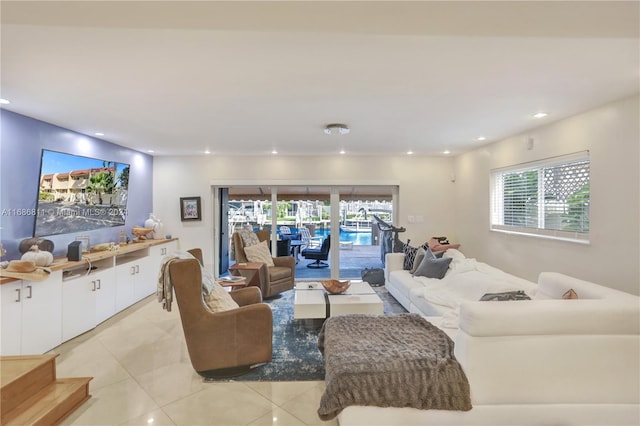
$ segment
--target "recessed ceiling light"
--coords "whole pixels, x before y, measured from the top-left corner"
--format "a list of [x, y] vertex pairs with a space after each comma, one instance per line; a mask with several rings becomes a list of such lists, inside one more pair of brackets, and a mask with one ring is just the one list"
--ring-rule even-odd
[[212, 153], [208, 150], [205, 150], [204, 152], [205, 154], [209, 154]]
[[444, 152], [443, 150], [443, 154], [448, 155], [450, 154], [450, 151], [449, 150], [445, 150]]
[[273, 149], [271, 153], [274, 155], [276, 155], [278, 153], [277, 150], [274, 149], [274, 151]]
[[407, 150], [407, 155], [412, 155], [415, 153], [413, 151], [409, 150], [408, 152]]
[[482, 136], [479, 137], [475, 140], [479, 141], [483, 141], [486, 140], [486, 137]]
[[533, 115], [534, 118], [543, 118], [547, 116], [549, 114], [545, 112], [538, 112]]
[[0, 104], [7, 105], [5, 104], [10, 104], [10, 101], [9, 100], [0, 98]]
[[333, 123], [327, 125], [324, 130], [324, 134], [332, 135], [336, 134], [343, 135], [350, 133], [350, 130], [348, 126], [344, 124], [337, 123]]
[[104, 136], [104, 133], [100, 132], [96, 132], [95, 135], [96, 136]]
[[346, 153], [344, 149], [343, 149], [339, 152], [341, 154], [345, 154]]
[[147, 150], [148, 153], [153, 153], [156, 151], [152, 150]]

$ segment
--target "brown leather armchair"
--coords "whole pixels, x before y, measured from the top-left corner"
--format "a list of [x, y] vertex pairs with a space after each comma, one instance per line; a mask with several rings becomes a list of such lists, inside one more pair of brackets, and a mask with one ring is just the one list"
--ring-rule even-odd
[[[284, 257], [273, 257], [274, 267], [267, 267], [266, 264], [258, 270], [260, 287], [263, 297], [267, 298], [293, 288], [295, 279], [295, 260], [292, 256]], [[237, 232], [233, 234], [233, 240], [236, 262], [240, 263], [249, 262], [244, 251], [244, 244], [241, 235]]]
[[233, 377], [248, 372], [253, 365], [272, 361], [272, 346], [273, 320], [271, 308], [262, 302], [260, 291], [257, 287], [243, 288], [230, 293], [231, 297], [241, 306], [237, 309], [213, 313], [208, 310], [203, 302], [201, 269], [202, 255], [200, 248], [188, 251], [197, 259], [186, 259], [174, 260], [168, 267], [179, 310], [185, 338], [191, 362], [197, 373], [204, 377]]

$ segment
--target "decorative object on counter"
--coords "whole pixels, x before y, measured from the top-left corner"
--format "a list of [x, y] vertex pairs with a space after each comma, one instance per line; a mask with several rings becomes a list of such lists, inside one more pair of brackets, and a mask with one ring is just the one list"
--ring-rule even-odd
[[48, 266], [53, 263], [53, 257], [52, 253], [40, 249], [37, 245], [33, 245], [30, 250], [22, 255], [21, 260], [32, 261], [36, 264], [34, 265], [43, 267]]
[[341, 281], [333, 279], [329, 280], [322, 280], [321, 282], [323, 286], [329, 293], [334, 294], [340, 294], [345, 292], [350, 286], [350, 280], [345, 281]]
[[80, 261], [82, 257], [82, 251], [81, 242], [79, 241], [72, 241], [68, 246], [67, 257], [68, 261]]
[[127, 243], [128, 241], [128, 237], [127, 237], [125, 232], [124, 229], [120, 231], [119, 236], [119, 244], [123, 245]]
[[41, 250], [53, 253], [54, 249], [54, 244], [51, 240], [39, 238], [28, 238], [23, 240], [19, 244], [19, 253], [23, 254], [31, 250], [32, 245], [36, 245]]
[[170, 234], [166, 234], [165, 237], [167, 239], [171, 239], [172, 237], [172, 235]]
[[77, 236], [75, 240], [81, 242], [81, 248], [83, 253], [89, 253], [91, 245], [90, 244], [90, 237], [87, 235], [79, 235], [81, 236]]
[[95, 245], [92, 247], [92, 251], [96, 252], [97, 251], [115, 251], [119, 249], [119, 245], [112, 242], [107, 242], [109, 243], [104, 243]]
[[0, 243], [0, 258], [4, 257], [5, 255], [6, 257], [6, 251], [3, 246], [1, 242]]
[[154, 231], [146, 237], [152, 239], [160, 238], [161, 233], [162, 225], [161, 221], [156, 217], [155, 217], [154, 213], [150, 213], [149, 218], [144, 222], [144, 227]]
[[180, 197], [180, 203], [181, 221], [201, 221], [201, 197]]
[[132, 234], [137, 238], [132, 241], [135, 242], [139, 242], [147, 240], [147, 235], [152, 232], [153, 232], [153, 229], [143, 228], [145, 227], [134, 226], [132, 230]]
[[51, 271], [46, 268], [37, 266], [34, 261], [28, 260], [14, 260], [9, 262], [6, 268], [0, 269], [0, 277], [6, 277], [19, 279], [33, 281], [42, 281], [48, 278]]

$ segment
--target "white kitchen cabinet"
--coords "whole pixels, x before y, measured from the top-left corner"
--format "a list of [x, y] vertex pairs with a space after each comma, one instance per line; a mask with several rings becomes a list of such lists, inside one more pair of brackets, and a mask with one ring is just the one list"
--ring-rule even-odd
[[0, 290], [0, 355], [24, 355], [45, 353], [63, 342], [92, 329], [98, 324], [156, 291], [159, 270], [163, 257], [178, 249], [176, 240], [166, 242], [152, 241], [130, 245], [112, 253], [99, 252], [85, 255], [91, 262], [56, 262], [48, 279], [40, 282], [3, 280]]
[[164, 244], [150, 247], [150, 254], [148, 258], [149, 261], [147, 266], [146, 277], [144, 281], [140, 281], [141, 283], [139, 290], [139, 296], [145, 297], [156, 292], [157, 290], [158, 281], [160, 270], [163, 260], [166, 256], [170, 255], [178, 249], [177, 241], [171, 241]]
[[95, 274], [92, 278], [92, 288], [94, 280], [97, 288], [96, 294], [95, 315], [95, 321], [96, 325], [99, 324], [112, 316], [118, 312], [116, 305], [117, 279], [114, 267], [108, 271], [103, 271]]
[[41, 354], [57, 346], [62, 343], [61, 313], [62, 309], [62, 271], [53, 271], [47, 280], [39, 282], [23, 281], [22, 324], [22, 340], [21, 349], [23, 354]]
[[16, 281], [0, 286], [1, 308], [1, 316], [0, 330], [1, 334], [0, 345], [1, 355], [21, 355], [21, 342], [22, 328], [21, 324], [22, 310], [22, 281]]
[[126, 308], [152, 293], [147, 291], [150, 279], [150, 262], [148, 250], [142, 250], [116, 257], [116, 310], [119, 311]]
[[61, 313], [62, 307], [62, 280], [60, 271], [54, 271], [47, 280], [39, 282], [27, 281], [18, 281], [2, 285], [2, 327], [1, 351], [3, 355], [41, 354], [59, 345], [62, 341]]
[[97, 324], [115, 314], [115, 276], [113, 266], [113, 259], [109, 258], [91, 265], [88, 264], [82, 267], [63, 271], [62, 300], [62, 336], [63, 342], [94, 328]]

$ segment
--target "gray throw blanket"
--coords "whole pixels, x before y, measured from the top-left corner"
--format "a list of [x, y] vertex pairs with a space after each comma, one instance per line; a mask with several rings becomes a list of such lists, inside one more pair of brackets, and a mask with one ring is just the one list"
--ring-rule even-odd
[[329, 420], [335, 417], [345, 408], [350, 405], [389, 407], [411, 407], [421, 409], [434, 409], [467, 411], [471, 409], [470, 388], [465, 374], [454, 356], [452, 340], [442, 331], [417, 314], [403, 314], [390, 316], [364, 315], [359, 314], [333, 317], [326, 320], [319, 335], [318, 346], [325, 359], [326, 389], [321, 399], [318, 414], [322, 420]]

